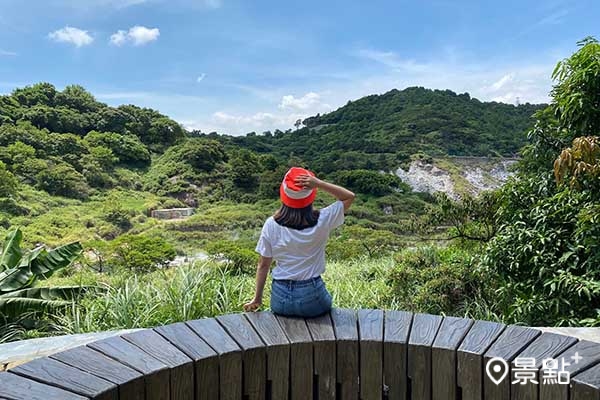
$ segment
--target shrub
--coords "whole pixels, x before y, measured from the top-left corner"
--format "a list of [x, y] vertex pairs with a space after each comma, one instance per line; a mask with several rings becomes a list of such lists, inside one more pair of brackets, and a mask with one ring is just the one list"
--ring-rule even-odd
[[161, 238], [142, 235], [133, 235], [128, 234], [120, 236], [112, 242], [112, 247], [109, 251], [113, 254], [110, 262], [114, 265], [121, 266], [135, 272], [149, 272], [162, 267], [167, 267], [170, 261], [174, 259], [176, 255], [175, 248], [169, 243]]
[[6, 197], [14, 195], [16, 193], [17, 189], [18, 182], [16, 178], [11, 172], [6, 169], [6, 165], [0, 160], [0, 197]]
[[225, 264], [233, 273], [254, 273], [258, 259], [258, 255], [251, 249], [242, 245], [238, 242], [225, 240], [221, 240], [209, 243], [205, 250], [214, 258], [225, 258]]
[[39, 188], [46, 191], [51, 194], [74, 198], [84, 199], [88, 197], [89, 192], [89, 188], [82, 174], [76, 171], [71, 165], [62, 162], [57, 164], [51, 164], [48, 169], [40, 171], [36, 176]]
[[331, 179], [343, 186], [347, 187], [355, 191], [366, 194], [370, 194], [376, 196], [381, 196], [391, 193], [396, 189], [400, 188], [404, 191], [410, 191], [408, 186], [401, 181], [396, 175], [387, 174], [369, 170], [352, 170], [350, 171], [341, 171], [333, 174]]
[[481, 272], [475, 265], [469, 252], [453, 247], [445, 248], [425, 247], [402, 251], [395, 256], [396, 264], [388, 276], [393, 300], [399, 303], [401, 308], [416, 312], [460, 315], [462, 310], [470, 303], [487, 298], [487, 294], [494, 283], [490, 281], [490, 277], [483, 277]]

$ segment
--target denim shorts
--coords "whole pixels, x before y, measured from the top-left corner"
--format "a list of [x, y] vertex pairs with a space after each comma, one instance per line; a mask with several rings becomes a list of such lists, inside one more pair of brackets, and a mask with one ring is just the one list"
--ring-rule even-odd
[[323, 281], [320, 276], [311, 279], [299, 281], [287, 280], [273, 280], [272, 284], [271, 299], [271, 310], [276, 314], [301, 317], [315, 317], [330, 311], [332, 304], [332, 298], [327, 290]]

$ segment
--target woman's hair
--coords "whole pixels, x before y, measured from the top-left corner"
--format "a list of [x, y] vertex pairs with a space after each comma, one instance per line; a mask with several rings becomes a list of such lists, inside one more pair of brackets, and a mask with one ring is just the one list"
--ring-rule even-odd
[[300, 230], [314, 226], [317, 224], [319, 216], [319, 211], [314, 209], [313, 208], [312, 204], [303, 208], [293, 208], [282, 204], [278, 211], [274, 215], [274, 220], [280, 225], [290, 228]]

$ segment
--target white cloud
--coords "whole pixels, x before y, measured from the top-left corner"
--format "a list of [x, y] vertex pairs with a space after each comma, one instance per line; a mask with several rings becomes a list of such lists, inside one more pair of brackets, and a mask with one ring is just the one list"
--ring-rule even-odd
[[135, 26], [128, 31], [128, 37], [132, 40], [134, 45], [141, 45], [157, 40], [160, 34], [159, 28], [149, 28], [142, 26]]
[[121, 46], [129, 42], [136, 46], [140, 46], [156, 40], [157, 40], [160, 35], [160, 30], [157, 28], [149, 28], [142, 26], [136, 25], [127, 31], [123, 30], [119, 30], [110, 36], [110, 41], [112, 44], [117, 46]]
[[72, 27], [68, 26], [63, 28], [55, 31], [48, 34], [48, 37], [52, 40], [59, 42], [71, 43], [77, 47], [80, 47], [88, 45], [92, 43], [94, 39], [87, 31]]
[[318, 93], [310, 92], [299, 98], [296, 98], [292, 95], [284, 95], [279, 105], [280, 109], [300, 110], [304, 111], [309, 110], [315, 110], [319, 108], [324, 108], [328, 109], [331, 107], [329, 105], [321, 103], [321, 97]]
[[203, 81], [206, 76], [205, 72], [204, 74], [203, 72], [199, 77], [198, 75], [197, 82], [198, 83], [199, 83]]
[[111, 35], [110, 40], [111, 43], [117, 46], [120, 46], [124, 44], [127, 40], [127, 32], [123, 30], [118, 30], [117, 32]]
[[511, 73], [511, 74], [504, 75], [501, 79], [495, 82], [491, 85], [491, 89], [495, 90], [493, 91], [498, 91], [508, 83], [513, 80], [514, 76], [515, 75]]
[[[551, 88], [550, 76], [555, 62], [555, 54], [544, 61], [541, 56], [534, 62], [523, 61], [500, 64], [496, 60], [494, 64], [464, 62], [455, 54], [451, 60], [440, 58], [430, 62], [404, 61], [394, 52], [369, 49], [363, 49], [353, 53], [357, 57], [377, 62], [386, 68], [368, 72], [368, 76], [350, 81], [333, 92], [348, 99], [361, 97], [368, 94], [381, 93], [394, 88], [401, 89], [410, 86], [421, 86], [437, 89], [449, 89], [459, 93], [466, 92], [483, 101], [498, 101], [514, 103], [518, 97], [521, 102], [540, 103], [549, 101], [548, 94]], [[340, 105], [345, 103], [335, 102]]]
[[15, 52], [5, 50], [1, 49], [0, 50], [0, 56], [17, 56], [17, 53]]
[[420, 72], [425, 71], [429, 68], [429, 64], [418, 63], [414, 60], [402, 59], [397, 53], [390, 51], [383, 51], [365, 48], [357, 51], [353, 54], [361, 58], [379, 63], [392, 69], [398, 71], [407, 71]]

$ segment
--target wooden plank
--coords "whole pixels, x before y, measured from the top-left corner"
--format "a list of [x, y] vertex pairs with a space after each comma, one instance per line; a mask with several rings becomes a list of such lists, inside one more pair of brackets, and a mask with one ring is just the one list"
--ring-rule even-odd
[[338, 397], [342, 400], [355, 400], [359, 398], [359, 362], [358, 325], [356, 311], [348, 309], [340, 309], [336, 308], [331, 310], [331, 316], [337, 341], [337, 350], [336, 354], [337, 364], [337, 385]]
[[474, 321], [470, 319], [451, 317], [445, 317], [441, 325], [432, 347], [432, 400], [438, 400], [455, 399], [458, 395], [458, 390], [456, 374], [456, 351], [459, 346], [469, 331]]
[[577, 375], [571, 379], [571, 400], [600, 400], [600, 364], [599, 364]]
[[119, 399], [143, 400], [145, 397], [144, 376], [134, 369], [127, 366], [92, 349], [85, 346], [80, 346], [49, 356], [52, 358], [79, 369], [87, 372], [116, 384], [119, 386]]
[[526, 384], [514, 383], [514, 379], [515, 359], [511, 364], [511, 371], [508, 378], [512, 380], [511, 385], [511, 400], [537, 400], [538, 396], [540, 380], [539, 379], [539, 371], [544, 359], [550, 358], [554, 358], [577, 342], [577, 338], [551, 333], [543, 333], [517, 356], [518, 359], [529, 358], [535, 360], [535, 371], [538, 376], [537, 383], [531, 382], [527, 382]]
[[319, 400], [336, 400], [336, 339], [330, 314], [325, 314], [320, 317], [305, 319], [313, 340], [314, 356], [314, 372], [317, 383]]
[[407, 373], [408, 355], [407, 345], [411, 328], [413, 315], [411, 313], [400, 311], [389, 311], [385, 311], [384, 330], [384, 391], [390, 399], [406, 400], [408, 393]]
[[483, 355], [505, 329], [505, 325], [497, 323], [485, 321], [475, 321], [473, 325], [457, 350], [457, 381], [458, 385], [462, 390], [462, 400], [482, 400], [483, 394]]
[[[593, 342], [582, 340], [577, 343], [556, 357], [560, 363], [564, 362], [571, 365], [565, 365], [564, 370], [573, 378], [579, 373], [599, 363], [600, 363], [600, 344]], [[543, 381], [539, 388], [540, 399], [545, 400], [569, 400], [569, 385], [559, 384], [544, 384]], [[581, 357], [576, 364], [573, 357]]]
[[290, 343], [290, 396], [291, 400], [301, 400], [305, 399], [309, 400], [313, 398], [313, 347], [312, 338], [304, 319], [277, 315], [276, 317], [282, 329], [285, 333]]
[[443, 317], [425, 314], [415, 314], [413, 318], [413, 322], [408, 345], [408, 376], [411, 380], [410, 384], [412, 400], [431, 400], [431, 376], [432, 371], [431, 366], [431, 349], [437, 333], [442, 322]]
[[261, 337], [267, 346], [267, 386], [270, 391], [267, 395], [267, 398], [276, 399], [288, 399], [289, 383], [290, 347], [289, 342], [276, 317], [270, 312], [253, 312], [245, 314], [246, 318]]
[[[532, 342], [542, 333], [539, 330], [515, 325], [509, 325], [484, 355], [484, 369], [492, 358], [500, 358], [509, 363], [515, 358]], [[511, 379], [509, 376], [497, 384], [492, 381], [487, 373], [484, 376], [484, 398], [487, 400], [503, 400], [510, 399]]]
[[241, 314], [229, 314], [216, 317], [218, 321], [243, 350], [243, 357], [244, 395], [250, 400], [264, 400], [266, 391], [267, 370], [266, 361], [266, 352], [265, 345], [248, 320]]
[[215, 319], [211, 318], [189, 321], [187, 321], [188, 326], [219, 354], [219, 384], [220, 400], [239, 400], [242, 396], [243, 389], [242, 370], [242, 350]]
[[210, 400], [217, 399], [219, 395], [219, 362], [217, 353], [188, 326], [184, 323], [176, 323], [171, 325], [161, 326], [154, 330], [166, 339], [194, 361], [195, 377], [195, 400]]
[[168, 400], [170, 395], [170, 388], [169, 384], [170, 378], [168, 367], [129, 342], [118, 336], [115, 336], [88, 344], [87, 346], [108, 356], [142, 373], [144, 377], [146, 396], [146, 400]]
[[360, 391], [362, 400], [381, 400], [383, 393], [383, 334], [384, 314], [382, 310], [372, 310], [362, 309], [358, 311], [358, 316], [360, 356]]
[[138, 347], [170, 368], [170, 400], [194, 400], [194, 366], [191, 359], [157, 333], [149, 329], [135, 332], [121, 336], [122, 338]]
[[53, 386], [43, 384], [23, 377], [18, 375], [6, 372], [0, 372], [0, 395], [15, 400], [85, 400], [88, 398]]
[[11, 369], [10, 372], [39, 382], [64, 389], [77, 394], [99, 400], [118, 400], [118, 386], [115, 384], [91, 374], [53, 359], [45, 357], [34, 360]]

